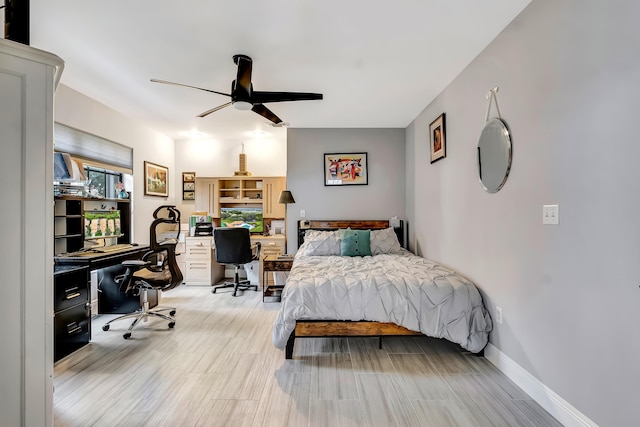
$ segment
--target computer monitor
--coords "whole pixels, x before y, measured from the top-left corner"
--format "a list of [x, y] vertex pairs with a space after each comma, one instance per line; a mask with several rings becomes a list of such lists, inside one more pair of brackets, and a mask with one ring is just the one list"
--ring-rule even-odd
[[241, 227], [248, 228], [251, 233], [263, 233], [263, 212], [261, 207], [222, 207], [220, 210], [220, 227]]

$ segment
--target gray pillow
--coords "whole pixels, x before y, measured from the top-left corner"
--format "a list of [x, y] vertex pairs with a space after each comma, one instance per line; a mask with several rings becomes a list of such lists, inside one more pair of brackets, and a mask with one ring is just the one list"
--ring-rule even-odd
[[386, 228], [388, 229], [372, 230], [370, 234], [370, 247], [372, 255], [389, 254], [398, 254], [402, 252], [402, 248], [399, 242], [396, 234], [392, 228]]

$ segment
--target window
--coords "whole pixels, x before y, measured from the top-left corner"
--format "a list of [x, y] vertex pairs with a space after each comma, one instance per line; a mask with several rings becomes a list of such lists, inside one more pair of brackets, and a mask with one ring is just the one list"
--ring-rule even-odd
[[[92, 195], [108, 198], [117, 198], [116, 183], [123, 181], [123, 175], [122, 173], [104, 169], [97, 168], [92, 166], [85, 166], [84, 169], [90, 191]], [[94, 194], [93, 189], [97, 192]]]

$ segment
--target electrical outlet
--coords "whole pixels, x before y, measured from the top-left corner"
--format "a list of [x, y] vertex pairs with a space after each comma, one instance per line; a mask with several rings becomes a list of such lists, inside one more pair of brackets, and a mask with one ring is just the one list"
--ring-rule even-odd
[[502, 324], [503, 320], [503, 315], [502, 308], [498, 306], [496, 306], [495, 315], [496, 313], [496, 319], [495, 319], [498, 324]]
[[559, 225], [559, 205], [543, 205], [543, 224], [548, 225]]
[[306, 211], [304, 210], [300, 210], [300, 218], [304, 218], [306, 215]]

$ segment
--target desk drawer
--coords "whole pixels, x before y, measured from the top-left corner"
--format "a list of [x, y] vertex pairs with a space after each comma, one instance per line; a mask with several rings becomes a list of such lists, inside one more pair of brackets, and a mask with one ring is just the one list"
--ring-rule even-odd
[[211, 247], [200, 247], [194, 246], [196, 247], [187, 247], [186, 259], [191, 260], [198, 259], [207, 260], [207, 261], [211, 259]]
[[197, 259], [205, 260], [209, 261], [211, 259], [212, 245], [212, 237], [197, 237], [195, 238], [188, 238], [185, 245], [186, 251], [186, 257], [189, 261]]
[[211, 284], [211, 261], [187, 261], [184, 274], [185, 278], [185, 282], [205, 282]]
[[89, 343], [90, 337], [90, 308], [84, 304], [80, 304], [56, 313], [54, 320], [54, 360], [56, 361]]
[[78, 304], [83, 304], [89, 301], [89, 282], [86, 269], [76, 271], [55, 276], [54, 287], [54, 312], [58, 312]]

